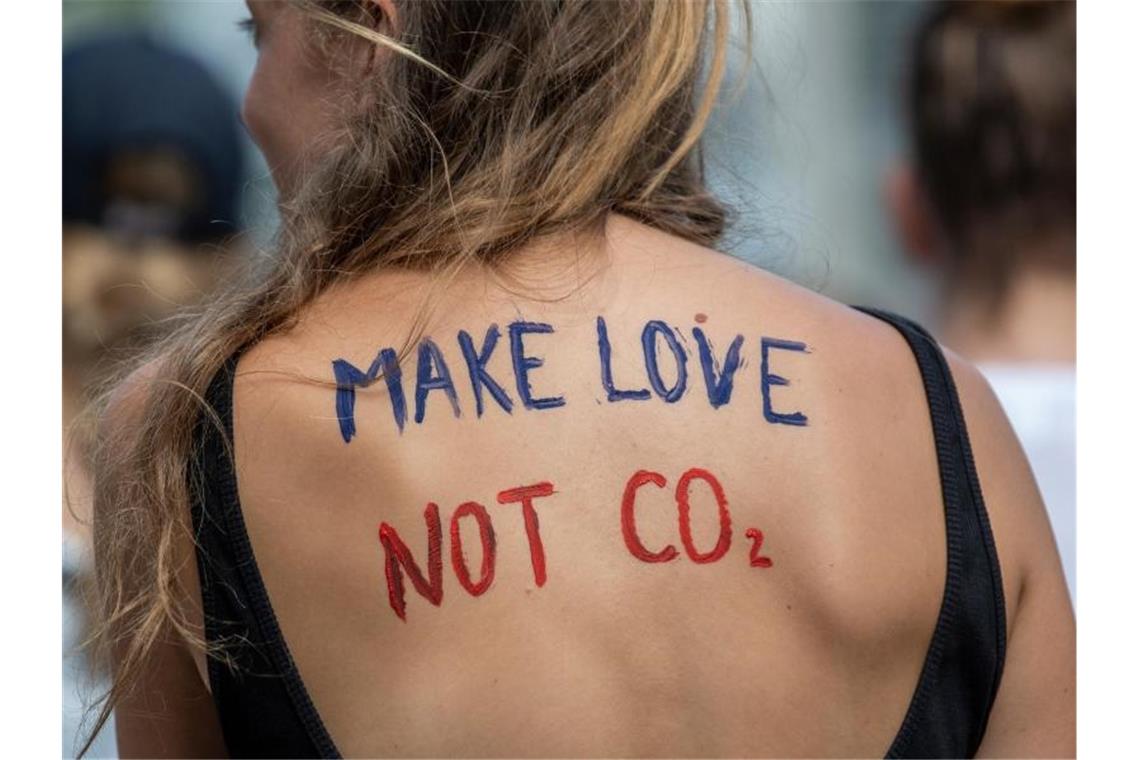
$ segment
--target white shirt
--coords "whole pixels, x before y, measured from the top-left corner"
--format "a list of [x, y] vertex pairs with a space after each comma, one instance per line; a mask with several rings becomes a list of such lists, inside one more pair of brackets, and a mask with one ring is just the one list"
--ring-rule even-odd
[[1076, 539], [1075, 412], [1076, 374], [1074, 366], [1069, 364], [994, 364], [979, 365], [1001, 403], [1026, 453], [1049, 515], [1071, 598], [1076, 602]]

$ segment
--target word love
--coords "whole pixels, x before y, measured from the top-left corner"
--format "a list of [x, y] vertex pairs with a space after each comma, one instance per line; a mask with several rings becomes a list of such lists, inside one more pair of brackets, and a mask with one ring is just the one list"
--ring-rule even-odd
[[[697, 564], [715, 563], [728, 552], [732, 541], [731, 518], [723, 487], [708, 470], [693, 468], [684, 473], [678, 481], [675, 492], [681, 542], [688, 557]], [[427, 536], [427, 569], [426, 574], [397, 530], [385, 521], [379, 527], [379, 540], [384, 552], [389, 604], [399, 618], [406, 621], [405, 577], [409, 580], [417, 593], [435, 606], [440, 606], [444, 596], [443, 573], [443, 535], [439, 506], [429, 502], [424, 512]], [[460, 586], [473, 597], [482, 596], [494, 581], [498, 547], [491, 517], [487, 509], [479, 502], [469, 501], [459, 505], [452, 514], [449, 525], [450, 563]], [[638, 535], [634, 518], [636, 497], [642, 487], [651, 484], [659, 488], [666, 487], [666, 478], [659, 473], [640, 469], [627, 481], [620, 509], [621, 533], [627, 549], [634, 558], [649, 563], [669, 562], [681, 556], [672, 543], [656, 551], [649, 550]], [[541, 483], [502, 491], [496, 496], [499, 505], [520, 505], [536, 585], [541, 588], [547, 581], [546, 556], [541, 534], [535, 500], [553, 495], [556, 491], [550, 482]], [[716, 545], [706, 553], [697, 548], [692, 535], [691, 487], [698, 480], [707, 485], [714, 498], [720, 530]], [[461, 521], [466, 518], [474, 519], [479, 532], [481, 559], [478, 579], [473, 579], [462, 540]], [[752, 567], [770, 568], [772, 559], [759, 555], [765, 536], [758, 528], [748, 528], [744, 535], [753, 541], [749, 561]]]
[[[511, 415], [517, 402], [526, 410], [539, 411], [567, 406], [566, 395], [548, 389], [556, 383], [548, 377], [542, 380], [547, 389], [541, 393], [533, 388], [545, 360], [531, 352], [539, 338], [556, 333], [551, 324], [518, 320], [507, 325], [506, 338], [513, 374], [515, 397], [506, 389], [511, 384], [493, 377], [487, 367], [502, 337], [498, 324], [489, 325], [480, 344], [465, 330], [458, 331], [456, 342], [466, 372], [477, 419], [492, 405]], [[680, 331], [657, 319], [644, 324], [639, 349], [645, 368], [644, 384], [620, 387], [613, 372], [614, 351], [605, 319], [598, 315], [596, 325], [599, 386], [608, 403], [645, 402], [655, 398], [671, 404], [680, 400], [689, 388], [691, 354]], [[356, 390], [384, 380], [396, 429], [402, 433], [407, 422], [409, 402], [402, 371], [393, 348], [381, 348], [365, 371], [342, 357], [331, 362], [337, 387], [335, 405], [341, 437], [348, 444], [356, 434], [355, 407]], [[435, 390], [445, 399], [454, 417], [462, 416], [461, 404], [450, 362], [436, 342], [425, 336], [418, 345], [412, 398], [414, 422], [422, 425], [427, 413], [427, 402]], [[691, 332], [696, 348], [696, 359], [709, 405], [715, 409], [731, 402], [736, 373], [744, 366], [741, 357], [744, 337], [738, 333], [720, 357], [702, 328], [694, 325]], [[759, 385], [764, 419], [771, 424], [806, 426], [809, 418], [801, 411], [775, 411], [772, 396], [772, 388], [791, 384], [769, 368], [772, 351], [808, 353], [806, 343], [761, 336], [759, 343], [760, 364]]]

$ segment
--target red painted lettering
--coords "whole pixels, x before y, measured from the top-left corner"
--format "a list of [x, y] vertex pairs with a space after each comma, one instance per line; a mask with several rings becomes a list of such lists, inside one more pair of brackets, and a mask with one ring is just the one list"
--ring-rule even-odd
[[403, 575], [406, 572], [417, 592], [438, 607], [443, 597], [441, 543], [441, 528], [438, 505], [429, 502], [424, 513], [428, 534], [428, 581], [424, 576], [411, 553], [394, 528], [384, 521], [379, 527], [379, 540], [384, 549], [386, 558], [385, 571], [388, 587], [390, 605], [399, 617], [405, 620], [405, 598]]
[[555, 492], [553, 486], [549, 481], [502, 491], [497, 496], [499, 504], [521, 503], [523, 512], [524, 522], [530, 549], [532, 565], [536, 583], [540, 588], [546, 581], [545, 554], [539, 530], [539, 521], [533, 505], [533, 498], [549, 496]]
[[750, 566], [764, 568], [772, 567], [773, 563], [771, 559], [760, 555], [761, 548], [764, 540], [764, 534], [760, 529], [754, 528], [750, 528], [745, 531], [746, 537], [750, 538], [754, 541], [750, 554]]
[[622, 534], [626, 545], [631, 554], [642, 561], [651, 563], [671, 561], [679, 555], [674, 546], [668, 545], [660, 551], [655, 553], [646, 548], [637, 534], [634, 516], [634, 509], [637, 490], [647, 483], [652, 483], [661, 489], [666, 485], [666, 479], [661, 474], [651, 471], [639, 470], [627, 482], [622, 500], [621, 513]]
[[[458, 507], [452, 517], [450, 527], [452, 565], [460, 584], [473, 596], [478, 596], [485, 592], [493, 581], [495, 570], [496, 548], [494, 531], [489, 514], [484, 507], [476, 502], [466, 502]], [[460, 519], [468, 515], [473, 516], [478, 524], [482, 549], [482, 561], [480, 578], [477, 583], [472, 583], [461, 544]]]
[[[711, 563], [721, 558], [729, 549], [731, 542], [731, 520], [724, 492], [718, 480], [706, 470], [699, 468], [692, 468], [684, 473], [678, 482], [675, 495], [678, 507], [682, 542], [690, 558], [697, 563]], [[718, 507], [720, 527], [719, 539], [713, 550], [702, 555], [694, 546], [691, 529], [689, 485], [695, 479], [704, 480], [711, 487]]]

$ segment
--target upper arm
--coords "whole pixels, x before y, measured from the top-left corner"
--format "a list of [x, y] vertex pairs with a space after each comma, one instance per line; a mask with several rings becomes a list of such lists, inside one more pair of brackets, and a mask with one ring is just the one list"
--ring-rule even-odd
[[1007, 611], [1008, 641], [1003, 676], [978, 755], [1001, 756], [1071, 757], [1075, 755], [1075, 620], [1047, 513], [1026, 457], [995, 395], [977, 369], [948, 353], [966, 419], [979, 478], [1001, 564]]
[[[186, 642], [166, 625], [148, 650], [137, 673], [116, 696], [114, 716], [119, 754], [123, 757], [220, 757], [226, 754], [216, 710]], [[115, 391], [100, 421], [100, 446], [122, 446], [142, 420], [153, 383], [161, 381], [157, 364], [150, 363], [133, 372]], [[106, 495], [116, 493], [114, 479], [130, 476], [120, 468], [108, 466], [98, 463], [96, 498], [94, 509], [96, 540], [96, 572], [102, 575], [122, 566], [109, 561], [112, 553], [145, 551], [147, 547], [117, 545], [113, 536], [120, 508]], [[179, 567], [179, 586], [188, 592], [182, 604], [189, 623], [200, 626], [201, 614], [197, 590], [198, 579], [192, 539], [177, 539], [172, 556]], [[127, 650], [127, 642], [120, 637], [107, 649], [113, 673], [120, 672]], [[100, 584], [134, 582], [129, 578], [102, 578]]]
[[226, 752], [216, 711], [211, 696], [199, 677], [189, 651], [178, 640], [162, 641], [154, 647], [138, 682], [116, 707], [115, 720], [119, 757], [225, 757]]

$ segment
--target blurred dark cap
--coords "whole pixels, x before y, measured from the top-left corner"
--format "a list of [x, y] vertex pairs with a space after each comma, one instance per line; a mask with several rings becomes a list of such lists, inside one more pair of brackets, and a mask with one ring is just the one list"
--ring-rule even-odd
[[236, 230], [239, 185], [242, 180], [242, 152], [236, 103], [201, 63], [136, 31], [84, 40], [65, 49], [62, 63], [63, 117], [63, 219], [141, 235], [158, 235], [191, 242], [218, 239]]

